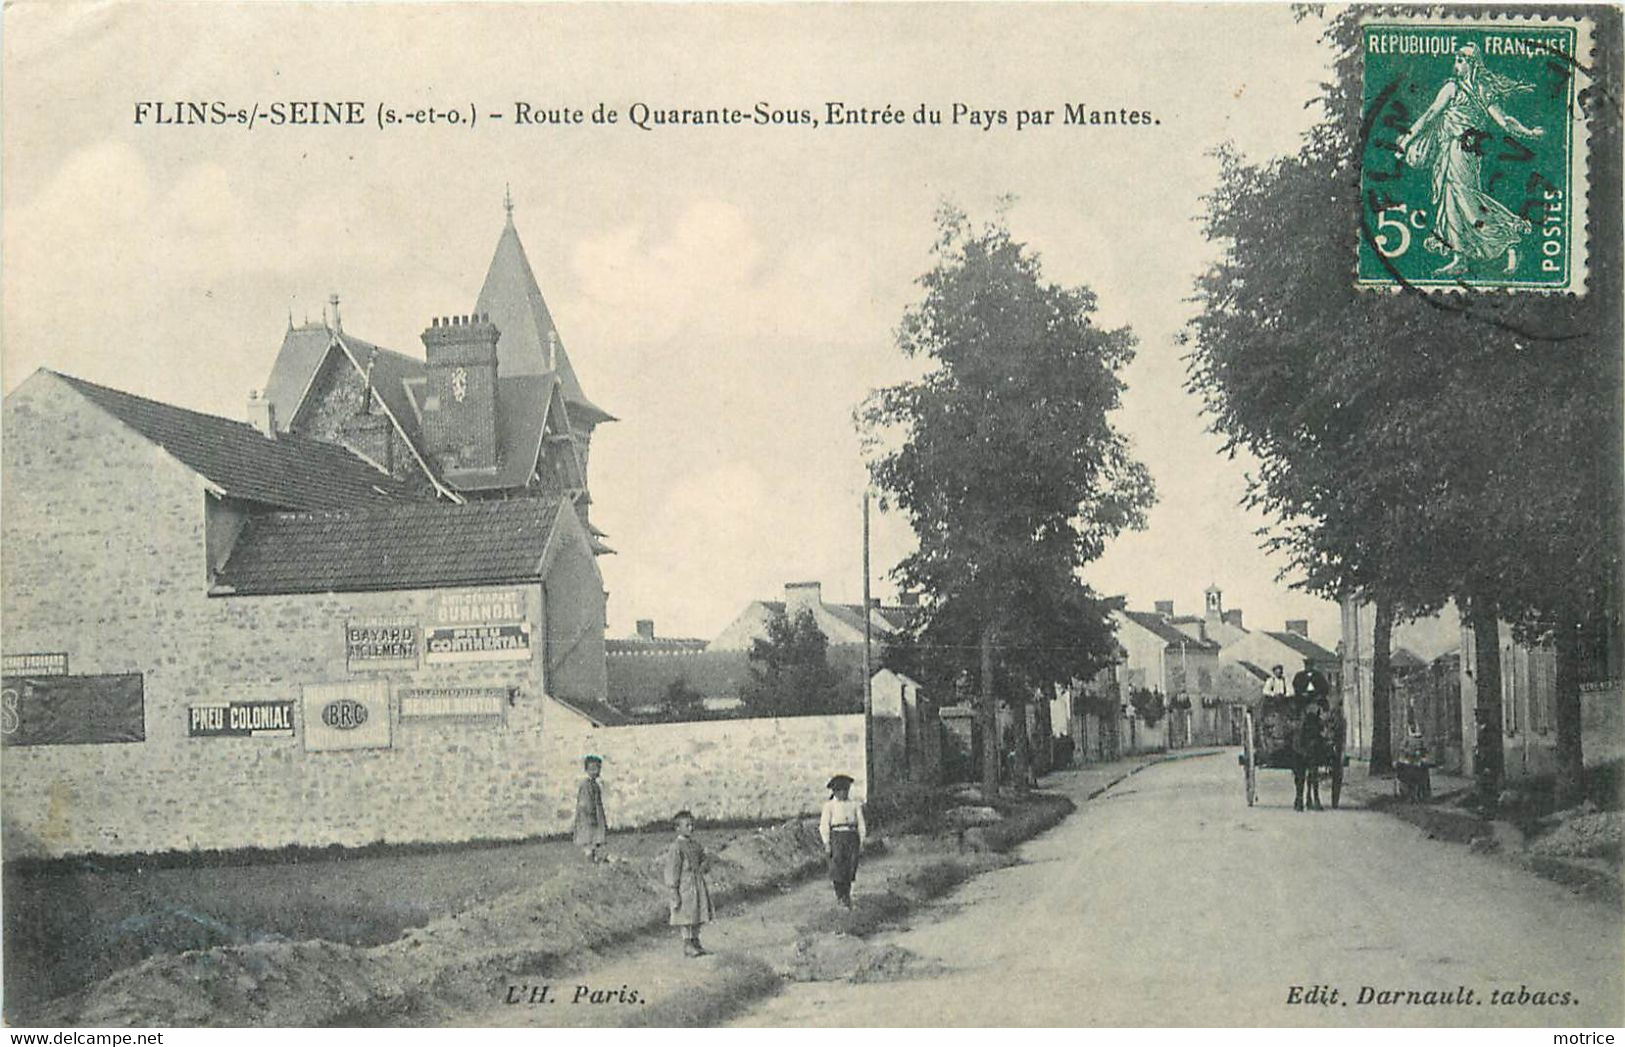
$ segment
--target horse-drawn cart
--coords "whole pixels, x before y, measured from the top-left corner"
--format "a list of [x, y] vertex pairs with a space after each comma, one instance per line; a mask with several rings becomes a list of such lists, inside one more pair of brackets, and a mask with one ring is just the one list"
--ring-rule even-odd
[[1257, 774], [1260, 769], [1282, 769], [1294, 772], [1295, 809], [1304, 810], [1307, 785], [1312, 809], [1320, 809], [1318, 784], [1321, 767], [1330, 770], [1333, 809], [1338, 808], [1347, 756], [1344, 750], [1344, 724], [1339, 711], [1302, 697], [1265, 696], [1244, 714], [1243, 751], [1237, 758], [1243, 769], [1247, 805], [1254, 806], [1257, 798]]

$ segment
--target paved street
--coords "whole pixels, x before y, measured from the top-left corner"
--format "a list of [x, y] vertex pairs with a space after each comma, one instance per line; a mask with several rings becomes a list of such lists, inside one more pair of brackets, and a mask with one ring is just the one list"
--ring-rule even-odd
[[[1289, 773], [1261, 773], [1259, 807], [1247, 809], [1235, 758], [1227, 753], [1154, 766], [1128, 779], [1022, 850], [1026, 864], [976, 878], [941, 904], [943, 911], [885, 939], [946, 966], [946, 974], [885, 983], [793, 985], [737, 1019], [735, 1024], [784, 1026], [957, 1025], [1431, 1025], [1618, 1026], [1622, 1021], [1621, 913], [1462, 846], [1427, 840], [1420, 830], [1389, 816], [1360, 810], [1295, 814]], [[1362, 985], [1384, 992], [1473, 990], [1473, 1002], [1465, 1005], [1359, 1004]], [[1489, 999], [1492, 991], [1570, 994], [1567, 1006], [1497, 1005]], [[1293, 986], [1336, 988], [1336, 1004], [1287, 1005]], [[1048, 783], [1069, 792], [1082, 786], [1060, 773]]]

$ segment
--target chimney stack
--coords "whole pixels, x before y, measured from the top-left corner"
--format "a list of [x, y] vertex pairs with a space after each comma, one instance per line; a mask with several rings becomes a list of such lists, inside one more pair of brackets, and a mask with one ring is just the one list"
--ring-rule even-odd
[[452, 470], [493, 470], [499, 465], [496, 344], [500, 333], [485, 314], [435, 318], [421, 336], [426, 348], [428, 380], [424, 399], [423, 424], [425, 447], [441, 468]]
[[1171, 617], [1174, 615], [1174, 601], [1170, 600], [1160, 600], [1154, 602], [1155, 613]]
[[1244, 628], [1243, 621], [1243, 612], [1239, 609], [1223, 610], [1223, 616], [1222, 620], [1226, 623], [1239, 629]]
[[821, 583], [816, 581], [787, 583], [784, 588], [784, 599], [787, 615], [793, 618], [803, 609], [812, 610], [822, 605]]
[[655, 639], [655, 622], [651, 619], [641, 619], [636, 621], [636, 633], [637, 637], [643, 640], [651, 641]]
[[1285, 620], [1285, 631], [1299, 636], [1305, 639], [1309, 639], [1309, 625], [1308, 620], [1301, 619]]
[[273, 402], [266, 398], [260, 390], [250, 390], [247, 408], [247, 421], [262, 435], [271, 439], [276, 439], [275, 411]]

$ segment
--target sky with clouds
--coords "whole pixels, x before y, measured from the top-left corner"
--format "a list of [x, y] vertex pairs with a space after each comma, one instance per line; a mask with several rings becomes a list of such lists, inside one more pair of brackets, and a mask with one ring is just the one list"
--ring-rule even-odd
[[[1009, 227], [1040, 254], [1048, 278], [1096, 290], [1103, 324], [1132, 326], [1140, 342], [1119, 422], [1154, 475], [1161, 497], [1145, 531], [1121, 537], [1085, 578], [1141, 608], [1166, 597], [1193, 611], [1211, 582], [1258, 627], [1309, 617], [1315, 639], [1335, 643], [1336, 608], [1287, 589], [1253, 533], [1264, 521], [1242, 510], [1243, 464], [1224, 459], [1186, 390], [1178, 334], [1191, 312], [1192, 279], [1215, 254], [1197, 221], [1222, 141], [1258, 158], [1294, 150], [1327, 61], [1316, 24], [1275, 5], [530, 6], [526, 5], [16, 5], [6, 10], [3, 201], [4, 307], [0, 377], [8, 391], [41, 366], [210, 412], [242, 418], [247, 391], [263, 385], [288, 319], [318, 318], [329, 293], [341, 294], [345, 330], [415, 355], [429, 317], [471, 309], [502, 225], [502, 189], [511, 183], [519, 232], [587, 395], [621, 420], [601, 428], [593, 446], [594, 518], [619, 554], [603, 561], [614, 635], [653, 617], [661, 634], [713, 636], [752, 598], [772, 598], [787, 580], [820, 579], [829, 599], [859, 599], [862, 462], [852, 413], [870, 389], [911, 375], [892, 334], [931, 260], [934, 209], [945, 199], [984, 219], [1010, 194]], [[513, 107], [804, 108], [821, 117], [827, 103], [942, 109], [942, 126], [758, 127], [513, 126]], [[405, 109], [429, 106], [511, 114], [468, 127], [136, 126], [137, 101], [219, 100], [230, 106], [348, 98]], [[952, 125], [955, 102], [979, 109], [1055, 109], [1051, 127]], [[1158, 123], [1137, 127], [1062, 126], [1064, 105], [1150, 111]], [[907, 526], [886, 514], [875, 520], [876, 575], [909, 548]]]

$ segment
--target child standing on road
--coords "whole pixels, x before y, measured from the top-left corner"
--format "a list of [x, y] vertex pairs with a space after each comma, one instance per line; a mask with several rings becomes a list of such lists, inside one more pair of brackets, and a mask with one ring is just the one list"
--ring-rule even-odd
[[832, 795], [823, 807], [820, 822], [820, 833], [828, 854], [830, 875], [838, 903], [852, 909], [851, 886], [856, 874], [861, 848], [866, 836], [866, 826], [861, 802], [849, 799], [849, 790], [854, 781], [849, 775], [837, 774], [826, 784]]
[[579, 783], [573, 831], [574, 842], [583, 852], [589, 863], [603, 860], [603, 850], [607, 837], [607, 819], [599, 779], [603, 761], [598, 755], [588, 755], [583, 760], [584, 776]]
[[704, 874], [705, 854], [702, 846], [692, 838], [695, 817], [684, 809], [674, 816], [675, 839], [666, 852], [663, 879], [670, 892], [670, 924], [680, 928], [684, 946], [684, 955], [691, 958], [708, 955], [700, 941], [700, 926], [713, 918], [713, 911]]

